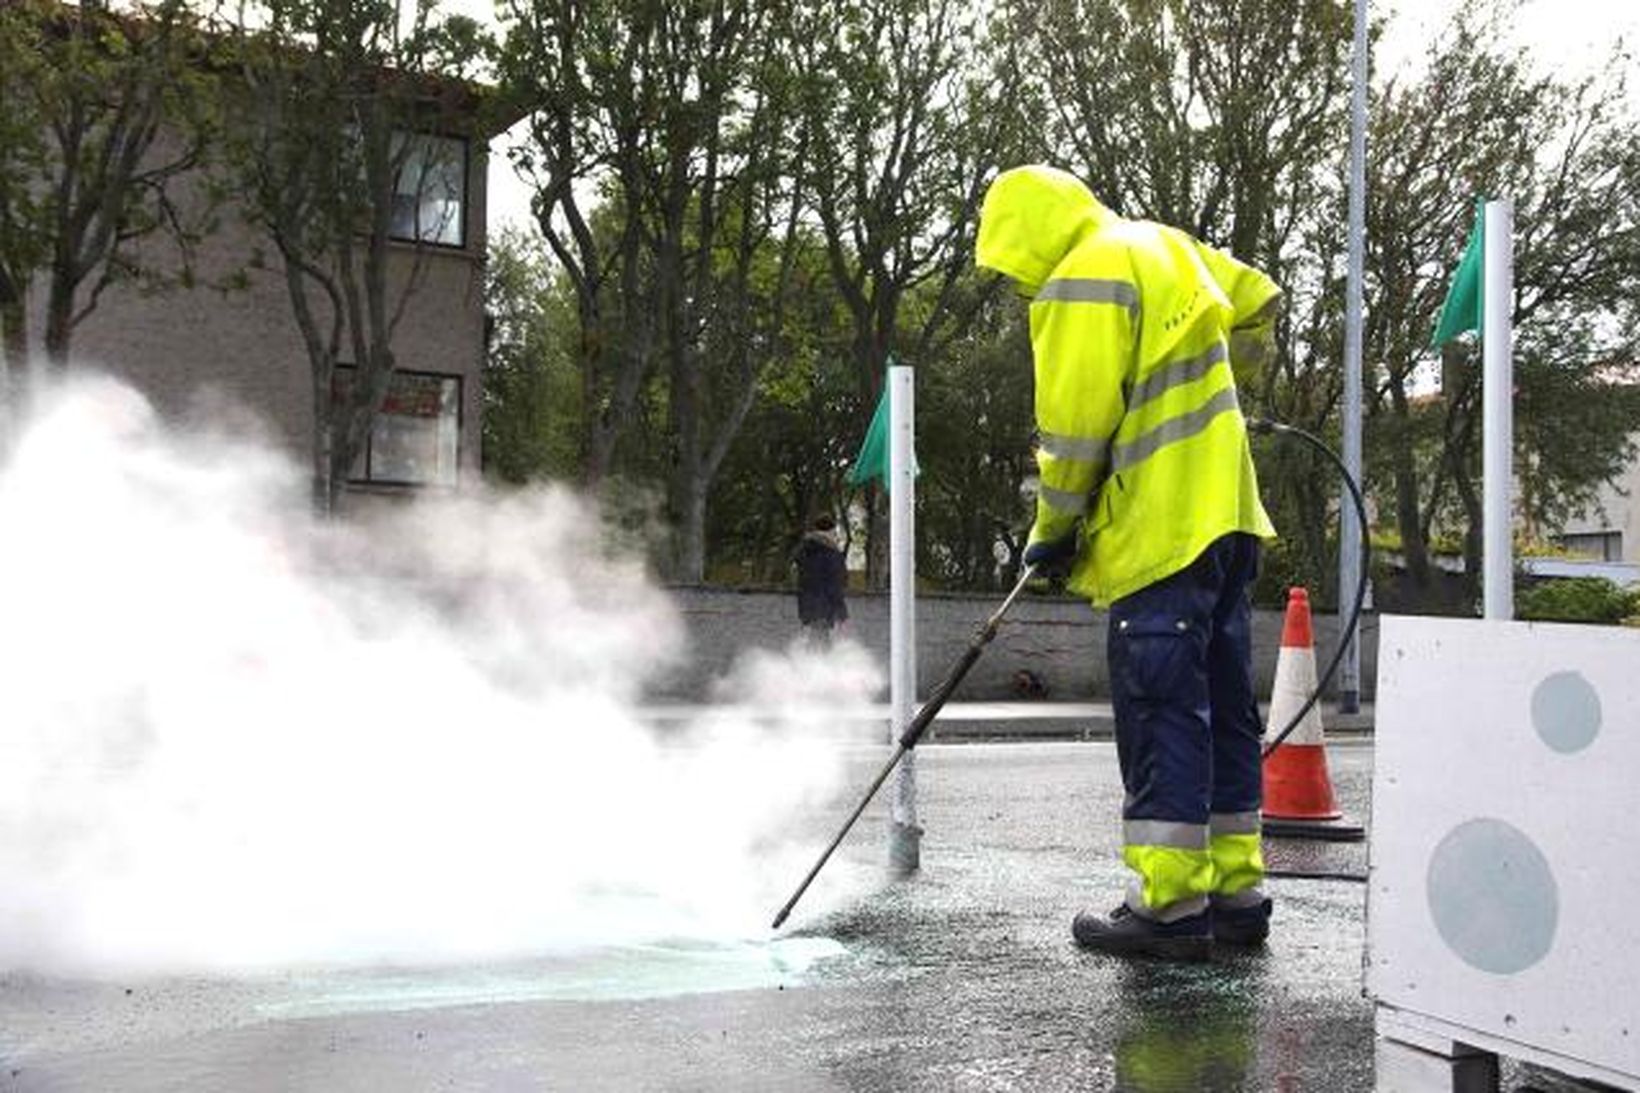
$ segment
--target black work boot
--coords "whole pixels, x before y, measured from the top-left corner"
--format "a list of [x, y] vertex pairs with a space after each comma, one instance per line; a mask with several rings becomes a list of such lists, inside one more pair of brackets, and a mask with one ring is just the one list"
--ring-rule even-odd
[[1212, 937], [1216, 942], [1237, 946], [1255, 947], [1264, 944], [1269, 934], [1269, 924], [1273, 907], [1271, 899], [1266, 897], [1254, 903], [1239, 907], [1229, 906], [1215, 899], [1210, 906], [1211, 928]]
[[1072, 927], [1073, 937], [1080, 947], [1121, 955], [1141, 955], [1181, 961], [1205, 961], [1211, 956], [1213, 938], [1208, 911], [1204, 911], [1165, 923], [1141, 917], [1124, 904], [1115, 909], [1107, 918], [1085, 910], [1075, 917]]

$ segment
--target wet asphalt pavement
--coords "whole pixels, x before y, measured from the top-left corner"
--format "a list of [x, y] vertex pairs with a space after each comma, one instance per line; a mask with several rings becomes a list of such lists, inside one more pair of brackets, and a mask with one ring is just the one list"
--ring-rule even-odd
[[[1370, 1089], [1372, 1011], [1360, 991], [1363, 885], [1280, 880], [1275, 936], [1269, 950], [1192, 968], [1127, 962], [1083, 954], [1070, 945], [1068, 923], [1079, 905], [1113, 906], [1125, 880], [1117, 858], [1119, 784], [1109, 743], [928, 746], [918, 752], [924, 870], [817, 918], [800, 906], [788, 938], [768, 947], [630, 950], [487, 969], [294, 974], [251, 981], [184, 981], [96, 984], [13, 978], [0, 982], [0, 1090], [767, 1089], [811, 1090]], [[1370, 748], [1334, 747], [1335, 784], [1347, 807], [1360, 815], [1370, 776]], [[875, 804], [839, 856], [869, 864], [885, 852], [881, 811]], [[1362, 870], [1365, 846], [1306, 846], [1306, 859], [1330, 869]], [[817, 851], [843, 814], [814, 816]], [[864, 750], [857, 761], [863, 786], [880, 758]], [[822, 905], [823, 873], [810, 899]], [[1273, 865], [1292, 858], [1272, 845]]]
[[[295, 973], [251, 981], [179, 981], [89, 984], [11, 977], [0, 981], [0, 1090], [883, 1090], [1351, 1091], [1372, 1089], [1372, 1009], [1361, 988], [1365, 885], [1342, 881], [1272, 880], [1277, 907], [1271, 944], [1264, 952], [1226, 954], [1201, 967], [1125, 961], [1082, 953], [1069, 942], [1069, 919], [1080, 906], [1112, 907], [1126, 879], [1117, 857], [1119, 782], [1108, 742], [929, 746], [918, 751], [924, 870], [827, 914], [806, 917], [801, 906], [785, 939], [737, 946], [654, 946], [489, 968]], [[1269, 843], [1271, 867], [1364, 873], [1366, 844]], [[1347, 742], [1329, 745], [1335, 788], [1348, 815], [1366, 821], [1371, 744]], [[885, 850], [880, 806], [874, 804], [839, 855], [860, 864], [880, 860]], [[815, 816], [816, 852], [844, 814]], [[857, 762], [863, 787], [881, 757], [863, 752]]]

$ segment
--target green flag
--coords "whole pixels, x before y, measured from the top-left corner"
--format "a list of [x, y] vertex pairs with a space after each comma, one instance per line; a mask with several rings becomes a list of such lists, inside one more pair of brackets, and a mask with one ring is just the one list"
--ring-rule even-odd
[[[885, 490], [891, 490], [889, 470], [890, 452], [889, 432], [890, 424], [890, 393], [887, 375], [865, 437], [854, 464], [845, 478], [850, 485], [862, 486], [875, 478], [881, 481]], [[913, 455], [912, 474], [919, 473]], [[887, 362], [890, 367], [895, 363], [891, 355]]]
[[1472, 231], [1443, 303], [1431, 344], [1433, 349], [1466, 332], [1480, 330], [1482, 323], [1484, 248], [1484, 202], [1479, 202]]
[[854, 464], [846, 476], [849, 485], [862, 486], [874, 478], [880, 478], [887, 486], [889, 467], [888, 433], [889, 429], [889, 391], [885, 383], [863, 442]]

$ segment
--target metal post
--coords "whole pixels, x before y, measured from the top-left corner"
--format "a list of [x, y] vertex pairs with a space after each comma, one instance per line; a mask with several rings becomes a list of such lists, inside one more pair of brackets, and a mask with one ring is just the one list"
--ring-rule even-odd
[[1512, 303], [1513, 256], [1512, 251], [1513, 206], [1510, 198], [1487, 202], [1484, 209], [1483, 382], [1483, 598], [1485, 619], [1506, 620], [1513, 618], [1512, 457], [1513, 434]]
[[[1362, 415], [1363, 297], [1366, 109], [1367, 99], [1367, 35], [1366, 0], [1356, 0], [1354, 16], [1353, 80], [1348, 209], [1348, 239], [1342, 428], [1342, 455], [1348, 474], [1358, 483], [1362, 479]], [[1339, 620], [1344, 621], [1344, 606], [1354, 594], [1361, 577], [1362, 563], [1358, 517], [1347, 496], [1340, 496], [1341, 525], [1339, 555]], [[1339, 640], [1347, 643], [1340, 674], [1339, 699], [1341, 713], [1355, 713], [1359, 711], [1360, 668], [1358, 625], [1339, 635]]]
[[[913, 720], [916, 702], [915, 601], [914, 576], [914, 373], [911, 367], [896, 365], [889, 368], [890, 400], [890, 693], [891, 704], [890, 743], [894, 745]], [[908, 752], [896, 771], [890, 802], [890, 864], [899, 872], [913, 872], [920, 866], [920, 834], [916, 811], [915, 754]]]

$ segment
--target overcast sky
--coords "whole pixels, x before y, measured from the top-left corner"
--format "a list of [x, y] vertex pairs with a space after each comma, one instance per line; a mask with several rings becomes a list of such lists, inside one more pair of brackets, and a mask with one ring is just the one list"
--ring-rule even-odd
[[[1631, 48], [1640, 47], [1640, 5], [1630, 0], [1524, 0], [1511, 31], [1512, 40], [1550, 68], [1581, 73], [1606, 63], [1613, 43], [1621, 36]], [[1396, 67], [1416, 59], [1458, 6], [1458, 0], [1403, 0], [1373, 4], [1374, 17], [1388, 15], [1390, 22], [1379, 56], [1380, 67]], [[488, 219], [493, 232], [508, 223], [528, 224], [528, 190], [515, 176], [498, 143], [491, 154]], [[447, 6], [477, 14], [488, 5], [487, 0], [460, 0]], [[1631, 61], [1631, 82], [1640, 76]]]
[[[1631, 47], [1640, 45], [1640, 6], [1629, 0], [1523, 0], [1510, 32], [1514, 43], [1526, 49], [1546, 65], [1583, 72], [1605, 61], [1613, 43], [1621, 36]], [[1373, 5], [1374, 14], [1386, 13], [1391, 17], [1380, 62], [1391, 64], [1419, 54], [1430, 37], [1444, 24], [1459, 5], [1455, 0], [1401, 0], [1397, 3]]]

